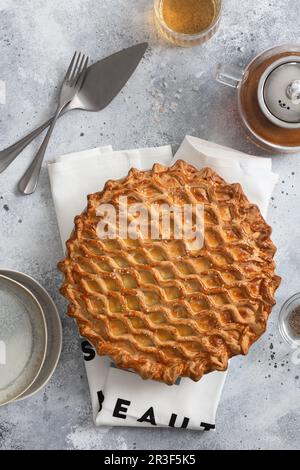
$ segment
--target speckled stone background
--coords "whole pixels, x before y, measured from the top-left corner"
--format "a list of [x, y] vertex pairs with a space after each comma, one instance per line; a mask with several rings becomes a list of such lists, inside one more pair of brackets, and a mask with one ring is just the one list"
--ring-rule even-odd
[[[0, 104], [0, 148], [7, 146], [43, 120], [55, 109], [57, 88], [72, 53], [79, 49], [98, 59], [133, 43], [146, 40], [151, 44], [142, 65], [118, 98], [103, 112], [94, 114], [73, 112], [59, 122], [49, 148], [48, 157], [110, 143], [117, 149], [173, 143], [175, 150], [187, 132], [254, 154], [263, 153], [246, 140], [238, 120], [234, 91], [215, 83], [212, 77], [215, 63], [222, 62], [245, 65], [255, 54], [275, 44], [300, 41], [299, 32], [300, 3], [293, 0], [227, 0], [220, 31], [207, 45], [188, 49], [181, 49], [168, 45], [158, 37], [153, 25], [152, 0], [51, 0], [0, 0], [0, 78], [6, 85], [6, 104]], [[281, 177], [271, 205], [268, 219], [274, 228], [274, 240], [278, 247], [278, 270], [284, 279], [278, 294], [278, 303], [270, 321], [268, 332], [252, 349], [248, 357], [233, 359], [218, 413], [216, 432], [202, 433], [179, 430], [94, 428], [84, 366], [75, 327], [72, 320], [65, 317], [65, 303], [58, 293], [61, 278], [55, 266], [62, 254], [46, 168], [42, 172], [41, 183], [35, 195], [23, 199], [16, 191], [16, 182], [27, 166], [40, 140], [27, 149], [23, 154], [0, 178], [0, 266], [17, 269], [32, 275], [48, 289], [60, 309], [64, 330], [64, 342], [61, 360], [55, 375], [44, 391], [27, 401], [0, 408], [0, 449], [179, 449], [300, 449], [300, 366], [293, 365], [288, 347], [280, 341], [277, 322], [279, 309], [285, 299], [299, 290], [300, 242], [300, 196], [299, 192], [300, 156], [273, 156], [274, 167]]]

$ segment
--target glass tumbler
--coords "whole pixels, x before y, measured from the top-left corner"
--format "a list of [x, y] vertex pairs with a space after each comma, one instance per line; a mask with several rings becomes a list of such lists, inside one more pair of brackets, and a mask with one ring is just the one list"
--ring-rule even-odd
[[281, 334], [283, 338], [293, 349], [300, 348], [300, 293], [297, 293], [286, 301], [282, 307], [280, 312], [279, 319], [279, 329]]
[[[195, 45], [201, 44], [209, 40], [216, 32], [219, 26], [223, 7], [223, 0], [210, 0], [211, 5], [214, 9], [214, 14], [211, 21], [208, 26], [201, 30], [192, 34], [188, 34], [176, 31], [167, 24], [164, 15], [164, 2], [169, 0], [154, 0], [154, 17], [157, 28], [161, 35], [168, 41], [176, 45], [184, 47], [189, 47]], [[203, 4], [201, 4], [201, 0], [199, 0], [199, 14], [201, 14], [201, 8], [203, 8]], [[184, 0], [177, 0], [177, 4], [181, 1], [184, 3]]]

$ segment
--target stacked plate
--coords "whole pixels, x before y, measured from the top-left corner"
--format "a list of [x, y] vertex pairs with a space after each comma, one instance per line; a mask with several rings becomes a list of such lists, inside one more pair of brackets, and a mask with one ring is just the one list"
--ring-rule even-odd
[[60, 356], [62, 344], [62, 327], [58, 312], [54, 303], [44, 288], [29, 276], [15, 271], [0, 269], [0, 406], [17, 400], [21, 400], [30, 397], [42, 389], [50, 379], [56, 368]]

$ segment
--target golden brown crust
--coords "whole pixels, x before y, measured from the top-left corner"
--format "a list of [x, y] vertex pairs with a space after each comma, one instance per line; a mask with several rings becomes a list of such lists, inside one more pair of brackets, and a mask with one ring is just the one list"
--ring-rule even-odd
[[[136, 370], [144, 379], [155, 379], [172, 385], [178, 377], [189, 377], [197, 382], [205, 374], [215, 370], [226, 371], [230, 357], [240, 354], [247, 354], [249, 348], [265, 331], [268, 318], [275, 303], [274, 296], [281, 280], [275, 273], [274, 257], [276, 249], [271, 240], [271, 228], [266, 224], [257, 207], [249, 202], [239, 184], [228, 184], [209, 167], [199, 171], [181, 160], [170, 168], [155, 164], [152, 170], [144, 172], [132, 169], [124, 180], [107, 182], [102, 192], [89, 196], [87, 211], [75, 219], [75, 230], [67, 244], [67, 257], [58, 267], [66, 276], [61, 292], [69, 301], [68, 314], [76, 319], [82, 336], [86, 337], [95, 347], [99, 355], [109, 355], [119, 367]], [[187, 203], [205, 204], [205, 234], [203, 249], [191, 252], [184, 240], [100, 240], [95, 230], [100, 219], [96, 210], [103, 202], [118, 205], [118, 197], [127, 195], [132, 201], [146, 204], [167, 202], [181, 206]]]

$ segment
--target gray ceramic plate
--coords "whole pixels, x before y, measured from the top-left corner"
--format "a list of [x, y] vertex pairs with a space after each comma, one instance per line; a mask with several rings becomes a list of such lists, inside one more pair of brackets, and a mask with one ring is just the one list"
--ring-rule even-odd
[[19, 283], [0, 274], [0, 390], [0, 406], [8, 403], [14, 400], [20, 396], [31, 387], [42, 368], [45, 359], [47, 346], [47, 335], [46, 324], [42, 308], [38, 301], [30, 291]]
[[39, 283], [29, 276], [19, 272], [10, 270], [0, 269], [0, 273], [8, 277], [17, 281], [31, 291], [38, 300], [42, 307], [46, 321], [48, 337], [46, 356], [43, 366], [35, 381], [27, 391], [21, 395], [18, 400], [30, 397], [42, 389], [48, 382], [52, 376], [57, 366], [60, 357], [62, 345], [62, 327], [60, 318], [56, 307], [53, 301], [47, 292]]

